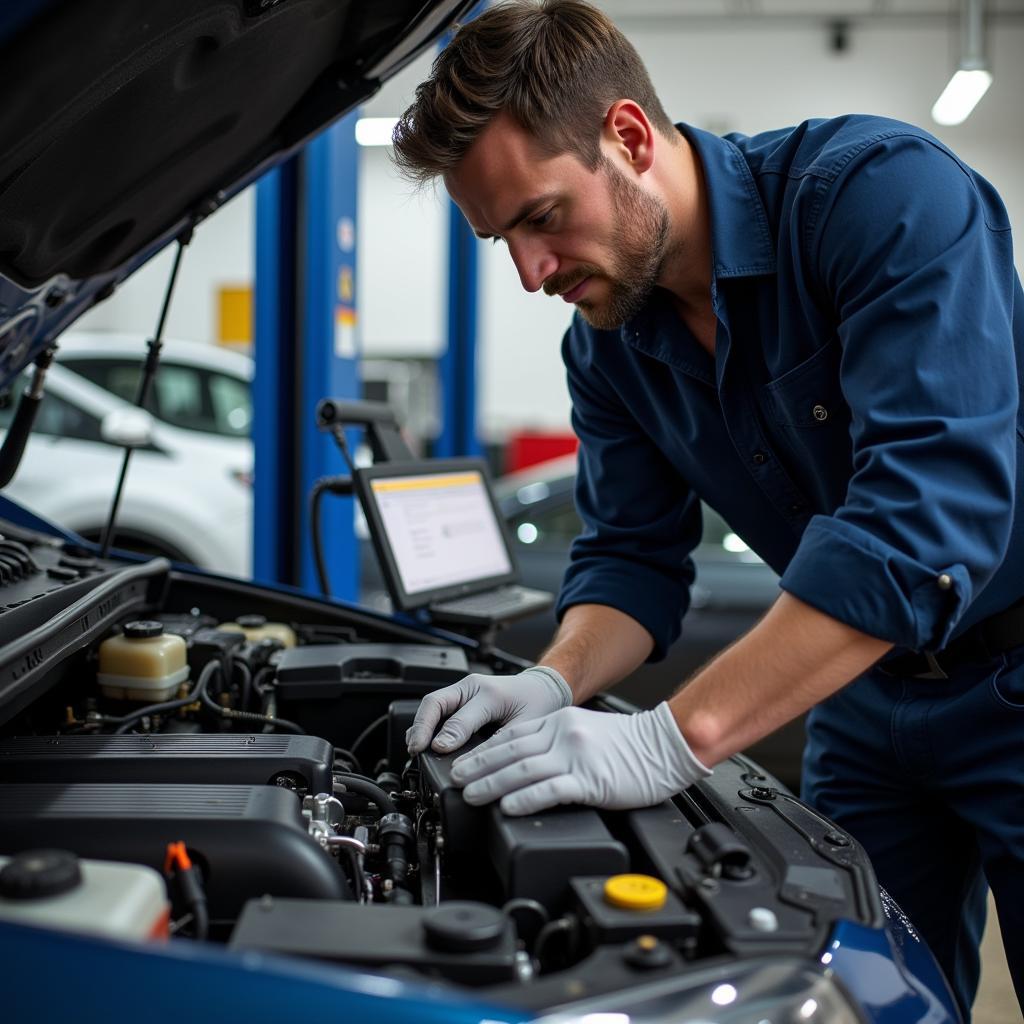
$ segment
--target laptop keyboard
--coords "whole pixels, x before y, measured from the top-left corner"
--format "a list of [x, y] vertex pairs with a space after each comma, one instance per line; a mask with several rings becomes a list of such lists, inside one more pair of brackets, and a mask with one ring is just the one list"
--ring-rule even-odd
[[524, 605], [545, 604], [550, 602], [550, 597], [546, 593], [528, 588], [516, 586], [507, 586], [490, 591], [437, 602], [433, 607], [447, 611], [468, 614], [484, 615], [498, 618], [521, 609]]

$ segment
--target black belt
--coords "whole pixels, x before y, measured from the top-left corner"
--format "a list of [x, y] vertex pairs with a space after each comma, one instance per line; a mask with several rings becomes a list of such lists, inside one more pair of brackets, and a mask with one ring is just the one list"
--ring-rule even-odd
[[988, 660], [998, 654], [1024, 644], [1024, 600], [973, 625], [939, 652], [913, 652], [886, 659], [877, 666], [889, 674], [906, 678], [945, 679], [950, 671], [964, 663]]

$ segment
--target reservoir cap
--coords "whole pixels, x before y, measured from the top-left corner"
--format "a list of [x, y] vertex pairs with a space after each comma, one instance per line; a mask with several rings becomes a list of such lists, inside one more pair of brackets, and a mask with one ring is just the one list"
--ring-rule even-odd
[[640, 874], [620, 874], [607, 879], [604, 888], [604, 899], [609, 905], [631, 910], [654, 910], [662, 908], [665, 904], [668, 890], [665, 884], [657, 878]]
[[81, 869], [77, 857], [71, 852], [60, 850], [45, 849], [24, 852], [12, 858], [0, 871], [0, 897], [15, 900], [28, 900], [43, 897], [52, 897], [76, 888], [82, 881]]
[[125, 624], [123, 628], [124, 636], [131, 639], [137, 639], [157, 637], [163, 635], [163, 623], [153, 620], [137, 620]]

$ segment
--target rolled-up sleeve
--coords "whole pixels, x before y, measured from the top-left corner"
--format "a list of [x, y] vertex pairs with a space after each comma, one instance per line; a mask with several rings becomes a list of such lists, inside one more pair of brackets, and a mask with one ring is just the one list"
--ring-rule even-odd
[[[580, 442], [576, 500], [584, 531], [573, 543], [557, 609], [559, 620], [570, 606], [593, 602], [613, 607], [632, 617], [648, 631], [655, 642], [650, 661], [660, 660], [680, 632], [680, 621], [689, 603], [689, 587], [695, 576], [690, 554], [701, 537], [700, 503], [680, 475], [638, 425], [591, 362], [593, 333], [576, 319], [562, 342], [573, 409], [573, 426]], [[622, 344], [615, 336], [608, 342]]]
[[814, 239], [821, 286], [836, 309], [841, 347], [841, 388], [852, 415], [853, 472], [843, 504], [831, 515], [813, 517], [781, 581], [784, 590], [863, 632], [915, 649], [938, 650], [947, 643], [968, 608], [998, 568], [1009, 543], [1013, 517], [1018, 376], [1012, 335], [1013, 271], [1010, 231], [1004, 208], [986, 182], [969, 173], [949, 153], [923, 137], [900, 135], [873, 144], [846, 167], [827, 193]]

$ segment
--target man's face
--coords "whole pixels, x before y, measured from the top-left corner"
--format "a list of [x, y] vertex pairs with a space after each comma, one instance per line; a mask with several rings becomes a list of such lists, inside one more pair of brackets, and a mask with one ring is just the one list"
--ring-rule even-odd
[[576, 305], [585, 319], [598, 329], [615, 329], [640, 310], [656, 283], [668, 248], [669, 215], [659, 198], [633, 182], [607, 158], [592, 172], [574, 154], [547, 155], [530, 135], [508, 118], [498, 116], [484, 131], [455, 170], [444, 176], [447, 189], [479, 237], [505, 240], [525, 290], [557, 295]]

